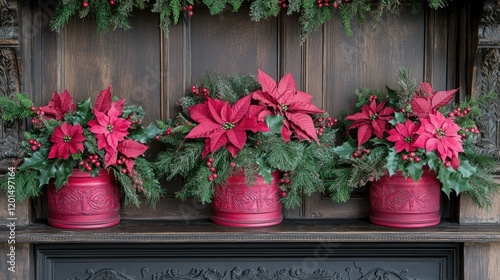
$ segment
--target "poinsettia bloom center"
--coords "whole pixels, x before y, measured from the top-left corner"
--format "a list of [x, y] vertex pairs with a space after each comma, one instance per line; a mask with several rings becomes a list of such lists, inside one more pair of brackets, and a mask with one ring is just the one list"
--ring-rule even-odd
[[376, 113], [371, 115], [370, 115], [369, 119], [370, 117], [370, 120], [374, 120], [378, 118], [378, 114]]
[[438, 138], [441, 138], [445, 136], [445, 133], [443, 129], [441, 128], [437, 128], [435, 132], [436, 136], [438, 136]]
[[112, 132], [114, 127], [113, 125], [108, 124], [107, 126], [107, 130], [110, 132]]
[[288, 105], [284, 104], [281, 104], [281, 106], [282, 110], [286, 112], [288, 109]]
[[409, 136], [410, 137], [405, 137], [404, 140], [406, 143], [411, 143], [413, 141], [413, 137]]
[[235, 124], [230, 122], [227, 122], [223, 124], [222, 127], [225, 130], [230, 130], [234, 128], [235, 126]]
[[71, 136], [69, 135], [65, 135], [63, 139], [64, 142], [67, 143], [71, 141]]

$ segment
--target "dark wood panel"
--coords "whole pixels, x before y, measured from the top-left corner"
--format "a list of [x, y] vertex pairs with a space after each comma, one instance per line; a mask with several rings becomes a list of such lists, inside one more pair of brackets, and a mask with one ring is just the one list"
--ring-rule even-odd
[[[132, 23], [135, 29], [128, 31], [118, 30], [102, 35], [97, 34], [92, 20], [76, 20], [71, 22], [62, 31], [56, 39], [57, 48], [56, 61], [48, 71], [57, 73], [57, 87], [50, 90], [45, 85], [41, 100], [49, 100], [54, 90], [60, 92], [67, 88], [77, 101], [90, 97], [95, 98], [101, 90], [111, 85], [113, 94], [122, 98], [127, 98], [127, 103], [141, 105], [147, 111], [146, 122], [160, 117], [161, 92], [160, 43], [160, 30], [157, 24], [158, 19], [146, 11], [133, 16]], [[49, 76], [48, 82], [54, 78]]]

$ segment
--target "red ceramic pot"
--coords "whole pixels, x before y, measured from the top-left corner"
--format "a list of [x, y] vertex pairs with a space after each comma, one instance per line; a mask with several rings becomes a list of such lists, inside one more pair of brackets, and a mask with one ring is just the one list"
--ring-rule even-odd
[[113, 226], [119, 223], [120, 219], [119, 211], [120, 209], [120, 193], [113, 174], [105, 169], [100, 170], [97, 177], [92, 177], [89, 173], [75, 169], [65, 185], [63, 185], [57, 192], [55, 186], [51, 183], [48, 188], [47, 192], [48, 206], [48, 221], [50, 225], [61, 228], [74, 229], [81, 229], [100, 228]]
[[212, 208], [212, 221], [217, 224], [226, 226], [239, 227], [262, 227], [275, 225], [281, 223], [282, 219], [282, 206], [278, 184], [280, 176], [279, 172], [273, 172], [273, 181], [269, 184], [265, 182], [263, 176], [257, 176], [253, 185], [247, 185], [245, 174], [238, 174], [229, 178], [226, 184], [222, 185], [216, 187], [213, 199]]
[[427, 170], [423, 174], [422, 178], [416, 182], [410, 177], [406, 178], [399, 173], [392, 176], [386, 175], [380, 178], [377, 182], [373, 182], [370, 187], [370, 221], [375, 224], [385, 226], [399, 228], [420, 228], [433, 226], [440, 223], [440, 200], [441, 190], [440, 183], [437, 179], [435, 173]]

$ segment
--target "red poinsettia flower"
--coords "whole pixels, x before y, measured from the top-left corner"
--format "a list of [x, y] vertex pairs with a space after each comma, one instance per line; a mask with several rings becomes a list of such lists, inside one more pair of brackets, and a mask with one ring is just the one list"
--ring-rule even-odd
[[389, 137], [387, 137], [387, 140], [394, 142], [394, 146], [397, 153], [398, 153], [404, 150], [407, 152], [415, 151], [417, 149], [414, 144], [418, 136], [416, 133], [419, 127], [409, 120], [404, 123], [397, 123], [395, 127], [388, 131]]
[[83, 141], [87, 139], [83, 135], [83, 130], [82, 126], [78, 125], [71, 125], [64, 122], [59, 126], [55, 127], [53, 134], [51, 136], [50, 141], [55, 144], [50, 149], [48, 157], [49, 159], [53, 158], [66, 159], [72, 154], [76, 154], [80, 151], [83, 151], [84, 149]]
[[45, 106], [41, 108], [44, 114], [45, 118], [50, 119], [62, 120], [65, 114], [69, 112], [75, 110], [76, 106], [73, 102], [73, 98], [66, 89], [63, 93], [59, 94], [55, 91], [52, 96], [52, 100]]
[[109, 87], [101, 91], [96, 100], [93, 110], [94, 114], [97, 112], [101, 112], [102, 113], [107, 114], [110, 109], [110, 108], [114, 107], [121, 115], [121, 111], [122, 113], [124, 107], [125, 99], [121, 99], [115, 102], [112, 101], [111, 86], [111, 84]]
[[199, 124], [188, 133], [185, 138], [207, 138], [203, 157], [208, 153], [213, 153], [224, 145], [234, 158], [241, 148], [242, 149], [246, 142], [247, 138], [246, 131], [259, 132], [270, 131], [266, 124], [257, 120], [259, 113], [265, 108], [262, 106], [251, 105], [251, 94], [242, 98], [231, 106], [228, 102], [213, 99], [209, 97], [205, 103], [195, 105], [189, 108], [191, 118]]
[[119, 111], [113, 106], [108, 109], [107, 115], [99, 111], [95, 111], [96, 119], [92, 120], [88, 123], [90, 131], [94, 133], [97, 139], [98, 143], [98, 149], [104, 148], [107, 152], [116, 151], [118, 146], [119, 142], [125, 139], [128, 134], [128, 130], [131, 124], [128, 120], [118, 117], [121, 115], [121, 111]]
[[451, 90], [445, 91], [434, 92], [430, 84], [428, 83], [421, 83], [419, 89], [415, 93], [410, 103], [412, 107], [412, 111], [417, 117], [422, 118], [428, 118], [429, 114], [433, 113], [450, 102], [453, 98], [458, 89]]
[[393, 114], [395, 110], [389, 107], [384, 107], [387, 102], [383, 102], [377, 105], [375, 99], [368, 105], [363, 105], [362, 112], [359, 112], [353, 115], [347, 116], [345, 120], [352, 120], [354, 121], [348, 129], [349, 130], [356, 128], [358, 129], [357, 134], [358, 142], [358, 146], [360, 146], [371, 138], [372, 135], [375, 135], [379, 138], [384, 139], [384, 134], [389, 120], [393, 119]]
[[283, 125], [281, 131], [284, 141], [290, 141], [293, 132], [299, 140], [318, 141], [317, 134], [313, 121], [310, 114], [320, 114], [325, 112], [312, 104], [312, 95], [297, 90], [295, 82], [291, 74], [287, 74], [280, 80], [278, 85], [271, 77], [259, 69], [258, 72], [258, 80], [263, 89], [253, 92], [253, 98], [271, 109], [272, 114], [278, 114], [283, 116]]
[[417, 133], [419, 136], [415, 142], [413, 147], [421, 148], [425, 148], [427, 152], [432, 151], [436, 151], [437, 154], [443, 162], [450, 162], [455, 169], [458, 169], [460, 162], [458, 158], [458, 153], [463, 151], [461, 138], [458, 132], [460, 128], [457, 124], [443, 116], [440, 112], [436, 112], [429, 115], [429, 119], [421, 119], [421, 125]]

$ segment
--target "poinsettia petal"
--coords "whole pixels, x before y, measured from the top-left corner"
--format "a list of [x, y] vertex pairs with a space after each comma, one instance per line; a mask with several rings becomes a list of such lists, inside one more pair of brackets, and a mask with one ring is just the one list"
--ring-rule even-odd
[[370, 116], [366, 114], [358, 112], [352, 115], [347, 116], [345, 119], [347, 120], [351, 120], [355, 121], [360, 120], [366, 121], [364, 120], [370, 120]]
[[292, 113], [286, 112], [286, 116], [290, 122], [299, 127], [307, 135], [311, 138], [317, 141], [317, 135], [316, 130], [314, 126], [314, 123], [310, 115], [301, 113]]
[[316, 107], [315, 105], [306, 103], [293, 103], [288, 106], [287, 112], [301, 113], [310, 114], [319, 114], [324, 113], [324, 111]]
[[242, 149], [245, 144], [247, 138], [246, 133], [243, 129], [236, 127], [234, 129], [228, 130], [226, 131], [226, 135], [230, 143], [234, 145], [237, 149]]
[[259, 101], [259, 103], [273, 108], [276, 109], [279, 104], [277, 102], [268, 92], [264, 92], [260, 90], [259, 90], [252, 92], [252, 98], [257, 101]]
[[148, 146], [145, 145], [136, 141], [127, 139], [120, 142], [118, 146], [117, 150], [124, 155], [129, 158], [136, 158], [143, 154], [147, 151], [148, 147]]
[[418, 98], [413, 98], [410, 104], [411, 104], [412, 110], [413, 113], [420, 118], [427, 118], [430, 113], [432, 113], [432, 106], [430, 102], [426, 99], [416, 97]]
[[114, 119], [119, 117], [121, 114], [121, 113], [116, 107], [112, 106], [108, 109], [107, 115], [110, 119]]
[[236, 156], [240, 150], [241, 149], [239, 149], [233, 145], [229, 143], [228, 143], [226, 147], [226, 148], [230, 153], [233, 158], [237, 157]]
[[370, 139], [373, 134], [373, 131], [372, 126], [368, 125], [364, 125], [359, 127], [357, 133], [358, 143], [358, 147], [359, 147]]
[[291, 104], [293, 103], [296, 96], [296, 84], [293, 77], [291, 73], [288, 73], [282, 77], [278, 83], [277, 94], [275, 97], [279, 103], [284, 104]]
[[460, 164], [460, 160], [459, 158], [455, 156], [455, 158], [454, 156], [451, 160], [451, 164], [452, 166], [456, 171], [459, 168]]
[[291, 139], [292, 132], [290, 128], [290, 126], [287, 120], [285, 119], [283, 119], [283, 126], [281, 128], [281, 134], [284, 141], [285, 142], [289, 142]]
[[55, 143], [55, 144], [51, 146], [50, 151], [49, 149], [48, 159], [57, 158], [57, 155], [58, 149], [61, 144], [62, 143]]
[[118, 116], [119, 116], [123, 114], [124, 105], [126, 100], [125, 99], [121, 99], [115, 102], [112, 102], [111, 107], [117, 109], [115, 110], [119, 113]]
[[226, 135], [226, 131], [222, 129], [218, 130], [220, 131], [216, 131], [210, 135], [210, 152], [213, 153], [223, 146], [227, 144], [228, 142], [227, 136]]
[[105, 167], [107, 167], [112, 165], [116, 165], [117, 162], [118, 152], [114, 150], [110, 150], [109, 152], [108, 150], [104, 157]]
[[435, 138], [429, 138], [425, 143], [425, 148], [427, 152], [434, 150], [435, 150], [442, 147], [439, 140]]
[[109, 85], [106, 89], [100, 91], [100, 93], [97, 98], [93, 109], [94, 115], [96, 112], [107, 113], [111, 106], [112, 101], [111, 88], [113, 86]]
[[267, 74], [260, 69], [258, 69], [258, 74], [257, 78], [261, 86], [263, 91], [275, 97], [275, 101], [277, 96], [275, 96], [277, 89], [276, 81]]
[[425, 94], [429, 99], [433, 96], [434, 92], [430, 83], [426, 82], [421, 82], [419, 86], [419, 91]]
[[452, 100], [453, 100], [455, 94], [458, 90], [459, 89], [455, 89], [453, 90], [443, 91], [439, 91], [437, 92], [432, 96], [431, 103], [433, 109], [436, 110], [446, 105]]
[[203, 104], [198, 104], [194, 105], [189, 108], [189, 113], [191, 118], [198, 123], [203, 123], [201, 122], [209, 121], [213, 122], [214, 121], [211, 115], [207, 104], [201, 103]]
[[209, 137], [211, 134], [221, 131], [219, 130], [223, 130], [220, 124], [215, 123], [207, 121], [206, 121], [202, 123], [193, 128], [185, 137], [187, 139], [192, 139]]
[[228, 120], [229, 121], [233, 123], [238, 123], [248, 112], [250, 108], [251, 99], [251, 95], [248, 95], [244, 97], [235, 102], [230, 109], [230, 112]]
[[228, 102], [224, 102], [220, 100], [215, 100], [209, 97], [207, 100], [207, 105], [209, 109], [210, 115], [213, 119], [216, 122], [220, 124], [224, 124], [225, 122], [226, 121], [222, 119], [222, 113], [221, 113], [223, 106]]
[[128, 159], [124, 161], [126, 168], [129, 173], [132, 173], [133, 172], [133, 168], [135, 165], [135, 161], [130, 159]]

